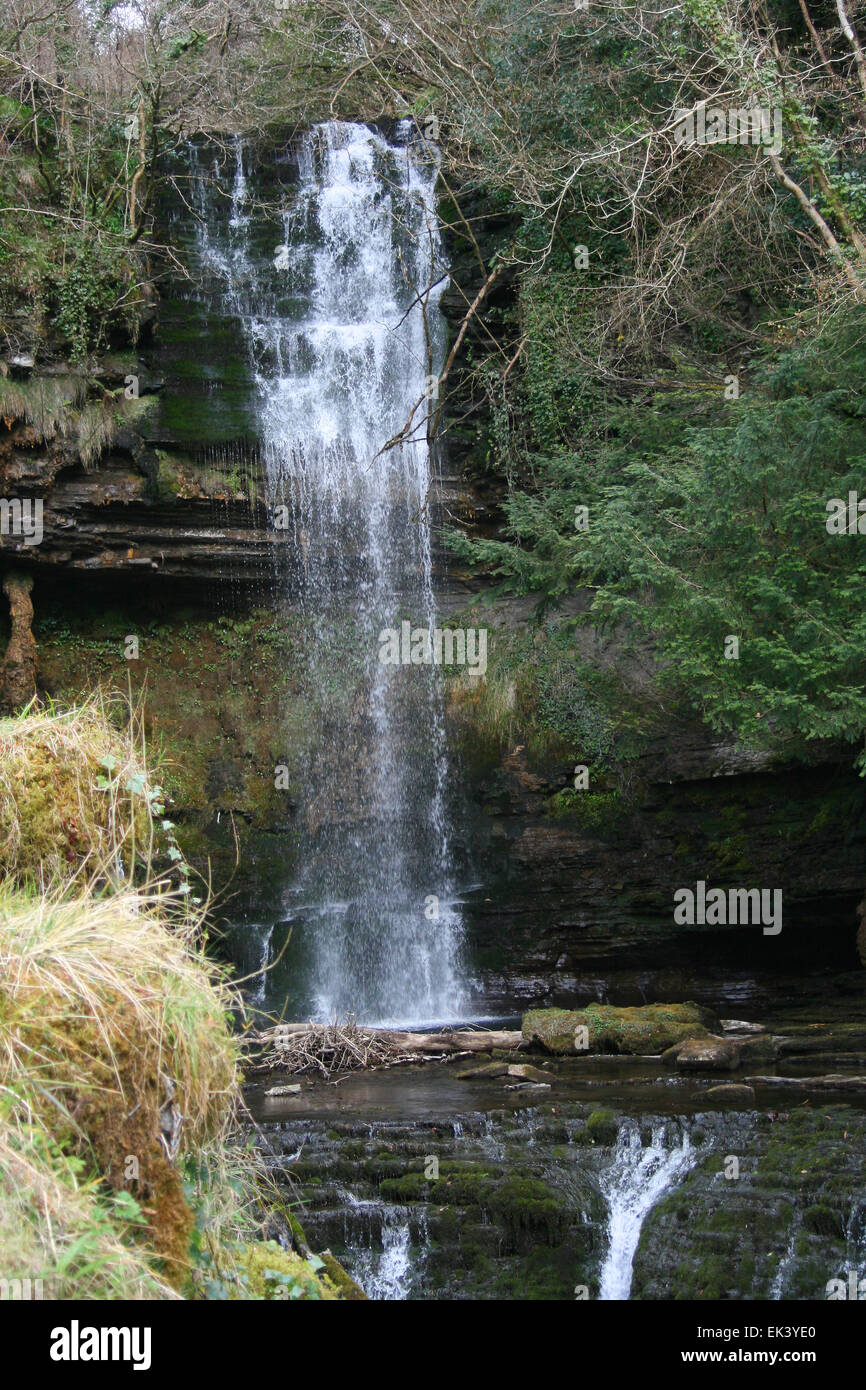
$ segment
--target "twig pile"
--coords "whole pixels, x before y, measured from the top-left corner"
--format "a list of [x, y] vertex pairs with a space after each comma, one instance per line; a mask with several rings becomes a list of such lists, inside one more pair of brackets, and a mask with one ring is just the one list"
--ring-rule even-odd
[[250, 1070], [257, 1071], [278, 1070], [293, 1074], [316, 1071], [327, 1078], [335, 1073], [365, 1068], [387, 1067], [429, 1060], [429, 1053], [407, 1047], [402, 1040], [405, 1035], [389, 1036], [381, 1030], [366, 1029], [357, 1025], [354, 1016], [347, 1016], [345, 1021], [326, 1024], [307, 1024], [303, 1030], [272, 1028], [250, 1040], [270, 1044], [269, 1049]]

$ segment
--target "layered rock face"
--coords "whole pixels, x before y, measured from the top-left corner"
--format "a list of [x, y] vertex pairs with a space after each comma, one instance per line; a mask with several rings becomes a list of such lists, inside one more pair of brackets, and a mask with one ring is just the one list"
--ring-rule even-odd
[[[203, 168], [233, 158], [224, 148], [198, 143], [171, 168], [160, 211], [161, 235], [196, 274], [195, 284], [177, 274], [178, 261], [152, 266], [151, 306], [137, 347], [122, 345], [85, 364], [17, 357], [0, 363], [0, 496], [39, 499], [44, 505], [44, 536], [36, 547], [17, 535], [4, 536], [4, 547], [32, 571], [112, 571], [199, 586], [205, 595], [218, 585], [256, 589], [270, 586], [284, 542], [268, 509], [254, 376], [241, 327], [210, 269], [197, 258], [195, 217], [188, 205], [188, 160]], [[296, 150], [285, 143], [249, 151], [251, 194], [258, 208], [253, 248], [278, 244], [285, 235], [280, 212], [297, 179]], [[449, 467], [444, 449], [435, 493], [428, 501], [435, 517], [481, 514], [485, 506], [459, 472]], [[447, 559], [437, 541], [433, 558], [439, 580], [445, 582]], [[294, 517], [281, 521], [290, 530]]]
[[[714, 742], [705, 731], [673, 725], [668, 748], [652, 747], [629, 770], [632, 783], [628, 796], [595, 812], [591, 798], [561, 810], [562, 787], [570, 785], [571, 766], [528, 761], [526, 751], [512, 752], [479, 775], [473, 787], [474, 816], [470, 832], [476, 865], [483, 865], [483, 887], [470, 895], [467, 909], [476, 952], [485, 963], [485, 1001], [493, 1013], [524, 1005], [566, 1005], [598, 998], [625, 1005], [660, 999], [715, 1001], [721, 992], [731, 1010], [745, 1009], [747, 1017], [771, 996], [796, 997], [814, 964], [842, 973], [857, 969], [856, 913], [863, 873], [864, 788], [842, 756], [808, 765], [785, 760], [761, 768], [742, 750]], [[723, 888], [782, 888], [783, 926], [778, 936], [766, 935], [760, 922], [679, 924], [675, 919], [675, 894], [700, 882]]]

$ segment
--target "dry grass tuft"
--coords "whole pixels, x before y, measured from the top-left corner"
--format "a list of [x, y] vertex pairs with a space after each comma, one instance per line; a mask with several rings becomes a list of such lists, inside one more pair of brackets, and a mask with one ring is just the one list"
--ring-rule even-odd
[[141, 1207], [153, 1253], [164, 1262], [165, 1278], [175, 1284], [184, 1277], [193, 1218], [183, 1194], [177, 1156], [225, 1132], [232, 1118], [238, 1052], [228, 1024], [234, 997], [199, 951], [194, 918], [165, 921], [166, 895], [158, 891], [35, 897], [7, 891], [0, 901], [0, 1084], [16, 1101], [8, 1118], [24, 1130], [37, 1126], [52, 1136], [63, 1154], [79, 1156], [87, 1173], [99, 1176], [108, 1190], [129, 1193]]
[[118, 702], [95, 695], [81, 707], [65, 712], [29, 708], [20, 715], [0, 719], [0, 873], [20, 883], [27, 881], [46, 885], [99, 869], [122, 877], [138, 856], [146, 859], [152, 847], [152, 825], [148, 800], [148, 782], [135, 714], [124, 732], [113, 727], [110, 717]]
[[[162, 809], [147, 772], [138, 711], [123, 710], [122, 730], [107, 715], [118, 711], [97, 696], [79, 710], [31, 711], [0, 721], [0, 918], [0, 1231], [6, 1278], [41, 1278], [56, 1287], [75, 1290], [122, 1288], [93, 1296], [156, 1297], [187, 1282], [194, 1217], [185, 1186], [186, 1157], [196, 1160], [202, 1145], [222, 1146], [234, 1121], [238, 1090], [238, 1046], [231, 1027], [239, 999], [203, 951], [203, 909], [193, 907], [188, 885], [153, 879], [154, 809]], [[68, 1250], [87, 1250], [84, 1265]], [[56, 1221], [66, 1202], [68, 1221]]]

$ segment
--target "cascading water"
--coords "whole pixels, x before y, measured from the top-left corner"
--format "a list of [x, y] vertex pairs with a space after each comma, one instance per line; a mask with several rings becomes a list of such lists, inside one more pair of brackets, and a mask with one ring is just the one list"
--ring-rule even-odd
[[[446, 809], [448, 773], [441, 695], [432, 665], [382, 665], [379, 633], [408, 619], [415, 629], [435, 629], [429, 509], [433, 474], [428, 427], [443, 339], [438, 303], [445, 279], [435, 209], [436, 159], [406, 121], [390, 141], [364, 125], [331, 122], [314, 128], [300, 145], [298, 183], [291, 205], [281, 214], [282, 240], [267, 263], [257, 259], [243, 149], [237, 146], [234, 170], [198, 170], [200, 262], [215, 276], [241, 325], [254, 371], [271, 517], [286, 541], [281, 571], [285, 594], [302, 613], [308, 661], [320, 697], [319, 728], [310, 759], [302, 818], [301, 870], [285, 904], [300, 939], [309, 990], [294, 1003], [299, 1012], [327, 1018], [350, 1011], [367, 1022], [416, 1022], [457, 1018], [466, 1011]], [[214, 187], [224, 194], [225, 212], [214, 206]]]
[[630, 1293], [634, 1258], [646, 1216], [663, 1194], [678, 1182], [693, 1165], [696, 1157], [687, 1131], [684, 1127], [677, 1140], [666, 1147], [666, 1125], [654, 1128], [650, 1145], [643, 1147], [638, 1126], [628, 1121], [619, 1131], [613, 1164], [600, 1175], [600, 1186], [609, 1208], [609, 1245], [600, 1276], [599, 1299], [604, 1300], [628, 1300]]
[[359, 1203], [347, 1193], [348, 1214], [356, 1228], [359, 1214], [367, 1217], [367, 1228], [363, 1235], [358, 1230], [349, 1240], [344, 1258], [347, 1270], [372, 1301], [402, 1301], [409, 1298], [414, 1283], [423, 1269], [428, 1241], [425, 1218], [422, 1212], [414, 1241], [409, 1216], [405, 1208], [394, 1208], [372, 1203]]

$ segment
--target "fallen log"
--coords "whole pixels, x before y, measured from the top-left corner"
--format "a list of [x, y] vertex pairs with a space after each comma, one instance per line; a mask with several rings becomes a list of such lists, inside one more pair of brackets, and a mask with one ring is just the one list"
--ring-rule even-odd
[[247, 1035], [247, 1043], [265, 1049], [264, 1055], [250, 1068], [255, 1071], [284, 1070], [294, 1073], [315, 1070], [326, 1076], [339, 1071], [421, 1062], [448, 1055], [497, 1050], [515, 1051], [528, 1046], [520, 1031], [479, 1029], [447, 1029], [423, 1033], [359, 1025], [350, 1019], [339, 1024], [283, 1023]]
[[[525, 1049], [528, 1045], [520, 1030], [440, 1030], [436, 1032], [418, 1032], [357, 1025], [365, 1036], [381, 1038], [407, 1050], [437, 1053], [450, 1053], [463, 1051], [480, 1052], [497, 1049], [506, 1050]], [[314, 1033], [327, 1025], [318, 1025], [311, 1023], [282, 1023], [252, 1035], [253, 1040], [264, 1043], [275, 1042], [282, 1036]]]

